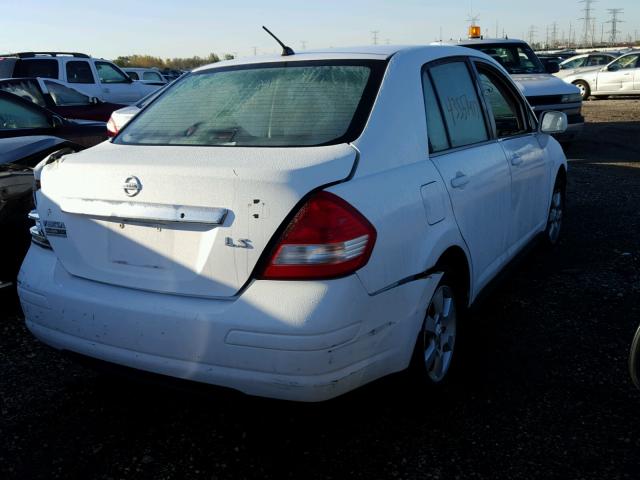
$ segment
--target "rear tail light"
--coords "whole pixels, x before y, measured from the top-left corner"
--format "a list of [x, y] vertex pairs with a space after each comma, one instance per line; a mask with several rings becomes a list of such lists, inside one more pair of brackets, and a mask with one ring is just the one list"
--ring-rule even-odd
[[323, 279], [341, 277], [352, 273], [366, 264], [371, 254], [376, 238], [376, 231], [372, 224], [357, 210], [341, 198], [331, 193], [322, 191], [311, 196], [295, 215], [275, 246], [263, 271], [258, 277], [262, 279]]
[[118, 129], [114, 120], [112, 116], [108, 119], [107, 126], [107, 136], [110, 137], [114, 137], [118, 134]]

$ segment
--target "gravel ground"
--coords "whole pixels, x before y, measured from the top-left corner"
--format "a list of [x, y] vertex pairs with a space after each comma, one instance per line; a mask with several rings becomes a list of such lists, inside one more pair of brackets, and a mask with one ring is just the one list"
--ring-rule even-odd
[[458, 381], [435, 393], [411, 391], [402, 375], [387, 378], [333, 401], [312, 405], [270, 401], [218, 389], [188, 392], [113, 377], [73, 363], [34, 340], [5, 296], [0, 318], [0, 477], [5, 478], [154, 478], [399, 478], [637, 478], [640, 467], [640, 394], [630, 384], [626, 364], [629, 345], [640, 318], [639, 293], [640, 100], [588, 101], [583, 111], [589, 123], [581, 140], [570, 147], [569, 207], [562, 243], [551, 253], [535, 248], [478, 309], [468, 332], [470, 361], [460, 373]]

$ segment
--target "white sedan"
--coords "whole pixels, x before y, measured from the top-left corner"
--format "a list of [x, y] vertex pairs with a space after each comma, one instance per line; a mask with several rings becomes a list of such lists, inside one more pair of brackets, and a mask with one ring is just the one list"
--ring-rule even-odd
[[583, 99], [587, 99], [591, 96], [597, 97], [605, 97], [615, 95], [636, 95], [640, 94], [640, 52], [635, 51], [621, 56], [607, 65], [603, 67], [584, 68], [579, 71], [563, 77], [564, 81], [576, 85], [580, 90]]
[[546, 111], [539, 122], [504, 68], [483, 53], [460, 47], [402, 47], [383, 46], [223, 62], [201, 68], [171, 87], [130, 121], [111, 142], [39, 166], [35, 238], [19, 274], [19, 293], [27, 325], [36, 337], [56, 348], [155, 373], [234, 388], [253, 395], [303, 401], [330, 399], [385, 375], [414, 366], [416, 384], [438, 385], [447, 379], [458, 356], [458, 335], [464, 331], [465, 312], [488, 283], [530, 242], [541, 237], [551, 244], [557, 243], [562, 223], [567, 165], [561, 146], [550, 136], [566, 129], [566, 115]]

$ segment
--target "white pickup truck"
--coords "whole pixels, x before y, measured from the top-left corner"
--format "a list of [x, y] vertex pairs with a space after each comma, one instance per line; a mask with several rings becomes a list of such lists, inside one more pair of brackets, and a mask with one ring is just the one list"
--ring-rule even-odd
[[0, 78], [27, 77], [39, 77], [55, 79], [91, 97], [95, 97], [106, 102], [121, 104], [132, 104], [160, 87], [155, 85], [140, 82], [135, 82], [121, 69], [110, 61], [93, 58], [88, 55], [80, 53], [54, 52], [23, 52], [6, 55], [0, 55]]

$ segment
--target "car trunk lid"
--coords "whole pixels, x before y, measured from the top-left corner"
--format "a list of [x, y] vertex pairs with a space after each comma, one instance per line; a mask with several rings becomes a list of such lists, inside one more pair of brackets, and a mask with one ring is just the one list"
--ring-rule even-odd
[[125, 287], [166, 293], [207, 297], [232, 297], [245, 284], [269, 241], [289, 213], [308, 192], [329, 183], [346, 179], [355, 165], [356, 151], [347, 144], [301, 148], [277, 148], [126, 146], [105, 143], [94, 148], [62, 159], [47, 166], [42, 173], [38, 209], [42, 221], [54, 227], [47, 230], [52, 247], [65, 269], [74, 275], [92, 280]]

